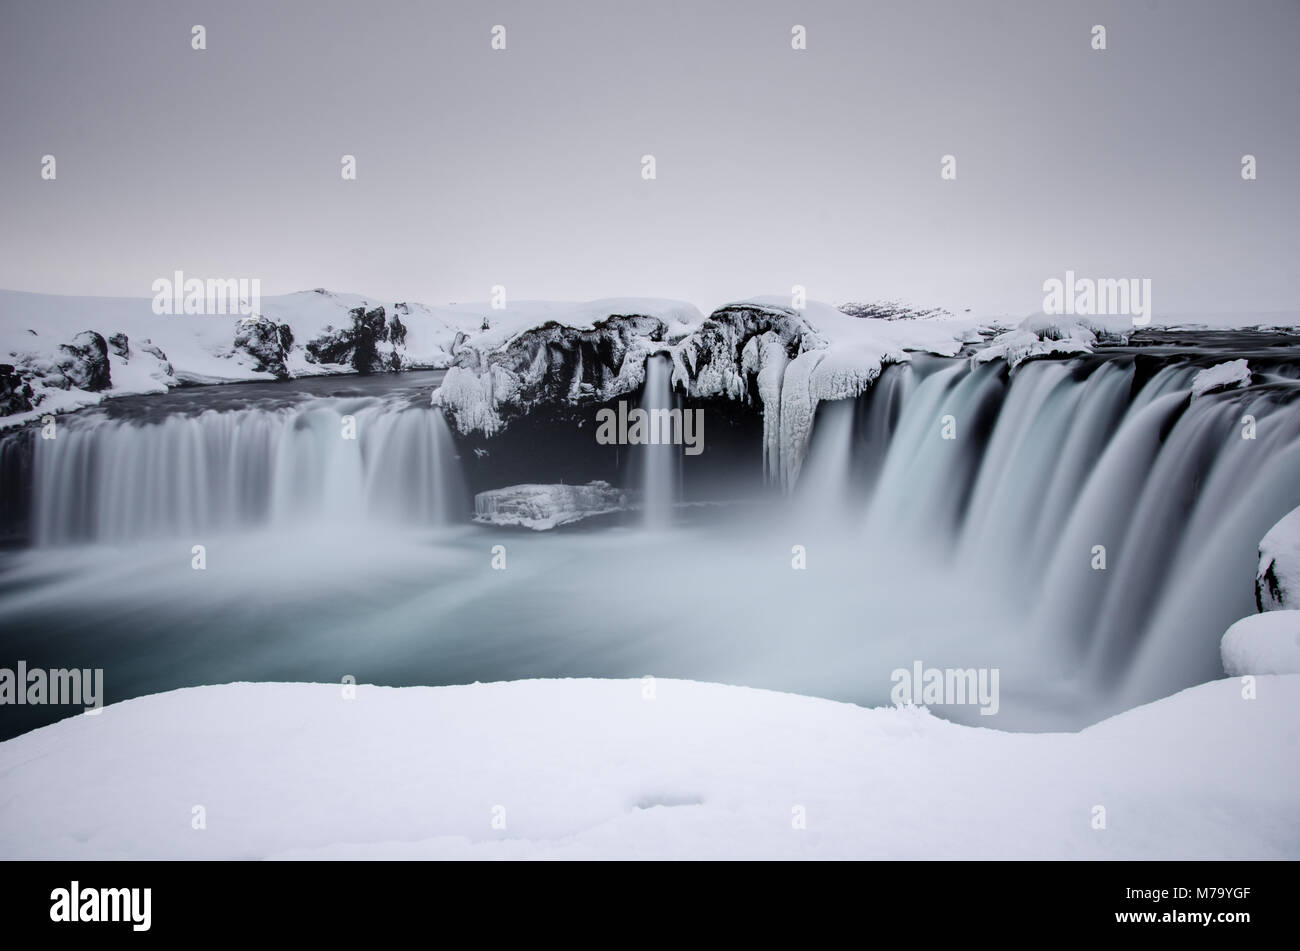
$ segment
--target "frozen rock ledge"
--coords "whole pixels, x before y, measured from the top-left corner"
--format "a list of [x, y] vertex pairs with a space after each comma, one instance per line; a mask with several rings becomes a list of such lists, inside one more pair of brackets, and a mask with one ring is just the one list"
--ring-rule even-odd
[[1256, 580], [1256, 608], [1261, 612], [1295, 608], [1300, 608], [1300, 508], [1296, 508], [1276, 523], [1259, 543], [1259, 559]]
[[485, 491], [475, 496], [475, 520], [483, 523], [507, 526], [518, 526], [540, 531], [547, 530], [594, 516], [619, 511], [627, 507], [626, 494], [604, 481], [594, 481], [584, 485], [548, 484], [523, 484]]
[[[357, 687], [352, 700], [336, 685], [245, 683], [184, 689], [116, 704], [0, 743], [0, 858], [87, 859], [152, 858], [427, 858], [1300, 859], [1300, 756], [1259, 756], [1293, 742], [1300, 709], [1300, 676], [1259, 678], [1256, 700], [1243, 701], [1236, 679], [1206, 683], [1073, 734], [1016, 734], [959, 726], [914, 708], [876, 709], [762, 690], [659, 679], [649, 700], [643, 680], [539, 680], [434, 688]], [[1092, 828], [1094, 805], [1106, 806], [1108, 828]], [[206, 809], [206, 829], [190, 827], [195, 803]]]

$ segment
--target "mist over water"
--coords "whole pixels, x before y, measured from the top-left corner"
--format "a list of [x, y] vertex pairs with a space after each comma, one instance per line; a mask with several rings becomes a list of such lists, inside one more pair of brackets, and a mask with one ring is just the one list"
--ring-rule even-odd
[[[1073, 728], [1221, 674], [1217, 640], [1230, 623], [1251, 612], [1256, 545], [1269, 526], [1300, 502], [1300, 426], [1294, 374], [1263, 370], [1248, 389], [1188, 399], [1197, 365], [1180, 360], [1159, 367], [1122, 355], [1027, 363], [1010, 376], [1001, 364], [922, 358], [887, 370], [863, 398], [821, 405], [800, 481], [789, 498], [722, 498], [717, 505], [674, 505], [692, 469], [680, 446], [643, 447], [633, 470], [645, 493], [644, 509], [622, 521], [537, 533], [473, 524], [457, 446], [443, 419], [396, 378], [358, 385], [357, 392], [238, 404], [236, 386], [186, 393], [182, 409], [86, 413], [62, 420], [58, 452], [33, 444], [32, 546], [0, 555], [0, 624], [9, 652], [35, 666], [104, 667], [108, 701], [190, 685], [250, 680], [439, 684], [537, 677], [676, 677], [786, 690], [866, 704], [889, 703], [892, 670], [912, 666], [1000, 669], [1000, 710], [985, 718], [974, 705], [936, 708], [951, 719], [1016, 730]], [[642, 407], [673, 407], [667, 366], [651, 360]], [[5, 721], [17, 733], [65, 713], [40, 707]], [[492, 569], [492, 546], [505, 545], [507, 569]], [[190, 567], [195, 544], [206, 546], [206, 570]], [[1256, 418], [1256, 439], [1241, 438], [1244, 415]], [[356, 421], [355, 441], [340, 436], [347, 415]], [[1106, 570], [1093, 568], [1097, 545], [1106, 547]], [[954, 420], [955, 439], [940, 436], [945, 416]], [[793, 568], [799, 546], [807, 568]]]

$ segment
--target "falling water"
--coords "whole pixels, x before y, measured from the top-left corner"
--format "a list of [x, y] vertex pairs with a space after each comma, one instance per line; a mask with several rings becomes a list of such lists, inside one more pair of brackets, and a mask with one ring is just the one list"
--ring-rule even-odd
[[[863, 542], [874, 552], [927, 549], [922, 586], [977, 580], [1009, 606], [998, 622], [1089, 696], [1108, 698], [1114, 710], [1142, 703], [1221, 675], [1218, 641], [1229, 624], [1254, 611], [1252, 597], [1257, 543], [1270, 526], [1300, 502], [1300, 390], [1286, 373], [1269, 375], [1267, 385], [1191, 399], [1190, 390], [1198, 365], [1167, 365], [1137, 387], [1133, 360], [1028, 363], [1011, 376], [1003, 365], [954, 363], [926, 377], [905, 397], [873, 490], [858, 496], [867, 513]], [[825, 467], [847, 465], [843, 443], [843, 409], [823, 406], [801, 497], [825, 499], [823, 515], [846, 508], [832, 488], [842, 482]], [[1248, 415], [1257, 419], [1257, 437], [1243, 438], [1242, 419]], [[956, 436], [945, 440], [943, 423], [948, 416]], [[1104, 550], [1104, 569], [1095, 559]]]
[[[664, 529], [671, 523], [673, 506], [678, 496], [678, 469], [682, 447], [669, 443], [662, 443], [640, 446], [643, 487], [644, 526], [653, 529]], [[675, 400], [671, 390], [671, 360], [662, 356], [654, 356], [647, 361], [645, 386], [642, 407], [649, 414], [655, 410], [671, 410]]]
[[854, 442], [854, 403], [848, 399], [824, 404], [819, 410], [807, 461], [802, 469], [797, 488], [802, 518], [813, 520], [819, 519], [832, 523], [840, 519], [851, 498], [851, 460]]
[[370, 518], [408, 525], [440, 525], [462, 518], [468, 506], [450, 434], [440, 413], [431, 409], [319, 400], [299, 406], [270, 410], [253, 409], [168, 416], [158, 421], [68, 418], [54, 440], [35, 439], [32, 532], [37, 545], [62, 544], [81, 540], [112, 541], [297, 524], [356, 525]]
[[[455, 548], [456, 533], [398, 534], [393, 526], [434, 526], [467, 519], [469, 505], [454, 441], [442, 417], [422, 399], [329, 396], [279, 404], [260, 394], [253, 408], [237, 390], [185, 396], [184, 410], [151, 404], [61, 416], [56, 441], [29, 432], [0, 441], [0, 476], [30, 486], [31, 561], [42, 567], [83, 557], [106, 582], [79, 584], [77, 570], [35, 615], [26, 598], [0, 597], [0, 627], [45, 632], [72, 600], [97, 617], [110, 593], [120, 604], [112, 630], [119, 638], [176, 628], [172, 607], [137, 610], [161, 570], [175, 586], [195, 584], [171, 540], [225, 532], [249, 554], [228, 560], [226, 587], [214, 573], [185, 597], [205, 597], [215, 618], [248, 604], [281, 604], [285, 613], [264, 623], [302, 638], [301, 657], [333, 663], [341, 650], [373, 657], [355, 631], [385, 639], [390, 679], [449, 682], [524, 676], [628, 676], [644, 668], [870, 703], [887, 702], [891, 669], [903, 663], [1001, 667], [1004, 704], [998, 727], [1074, 727], [1223, 674], [1217, 646], [1226, 626], [1252, 612], [1256, 546], [1270, 526], [1300, 502], [1300, 379], [1284, 354], [1251, 359], [1255, 382], [1243, 389], [1191, 398], [1192, 379], [1215, 355], [1145, 355], [1127, 352], [1024, 364], [1011, 372], [1004, 363], [928, 358], [889, 368], [860, 398], [821, 404], [793, 503], [784, 514], [754, 505], [706, 511], [689, 546], [673, 533], [548, 534], [512, 542], [511, 594], [473, 545]], [[630, 480], [643, 491], [645, 526], [670, 526], [683, 475], [680, 445], [634, 446]], [[121, 578], [115, 550], [39, 550], [84, 541], [120, 541], [165, 537], [156, 566]], [[611, 634], [607, 619], [626, 607], [627, 578], [671, 576], [674, 600], [647, 605]], [[674, 409], [668, 360], [649, 360], [642, 409]], [[449, 651], [426, 640], [432, 616], [465, 640]], [[247, 529], [295, 536], [269, 554]], [[281, 656], [268, 653], [257, 676], [283, 676]], [[140, 692], [176, 685], [145, 669]], [[215, 661], [211, 677], [248, 677]], [[1242, 438], [1245, 416], [1256, 419], [1255, 438]], [[355, 421], [356, 439], [344, 438], [346, 417]]]

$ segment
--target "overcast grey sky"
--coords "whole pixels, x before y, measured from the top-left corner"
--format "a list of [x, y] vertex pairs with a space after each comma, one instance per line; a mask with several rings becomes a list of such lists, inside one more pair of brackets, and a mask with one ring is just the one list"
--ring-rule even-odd
[[[483, 300], [501, 283], [513, 299], [639, 295], [687, 298], [707, 310], [729, 299], [805, 286], [813, 299], [909, 298], [1019, 314], [1039, 308], [1044, 280], [1071, 268], [1084, 277], [1151, 277], [1156, 311], [1300, 308], [1300, 1], [1126, 2], [718, 2], [525, 0], [521, 2], [163, 2], [0, 2], [0, 287], [57, 293], [147, 297], [159, 275], [260, 277], [264, 295], [318, 287], [431, 303]], [[1241, 156], [1257, 155], [1258, 181], [1241, 180]], [[807, 26], [808, 49], [791, 50], [791, 25]], [[1092, 25], [1107, 26], [1107, 51], [1090, 49]], [[957, 181], [940, 180], [942, 155], [957, 157]], [[342, 181], [340, 157], [357, 156], [357, 181]], [[493, 24], [507, 27], [507, 51], [489, 48]], [[41, 181], [41, 156], [56, 155], [57, 180]], [[191, 50], [191, 25], [207, 27], [207, 50]], [[658, 180], [642, 181], [640, 157], [656, 157]]]

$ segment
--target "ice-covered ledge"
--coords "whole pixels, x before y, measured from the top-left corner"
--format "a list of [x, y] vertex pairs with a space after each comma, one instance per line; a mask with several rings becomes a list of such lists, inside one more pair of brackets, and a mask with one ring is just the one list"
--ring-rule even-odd
[[595, 516], [613, 513], [625, 509], [628, 503], [626, 493], [604, 481], [597, 480], [583, 485], [526, 484], [510, 486], [477, 493], [475, 497], [475, 520], [487, 524], [521, 527], [539, 531], [547, 530]]
[[767, 858], [1300, 858], [1300, 757], [1258, 753], [1293, 748], [1300, 705], [1300, 676], [1257, 677], [1254, 699], [1244, 699], [1237, 679], [1207, 683], [1073, 734], [1012, 734], [955, 725], [916, 709], [870, 709], [788, 694], [673, 680], [542, 680], [436, 688], [359, 688], [350, 700], [337, 685], [237, 684], [186, 689], [112, 705], [97, 716], [78, 716], [0, 744], [0, 857], [71, 858]]

